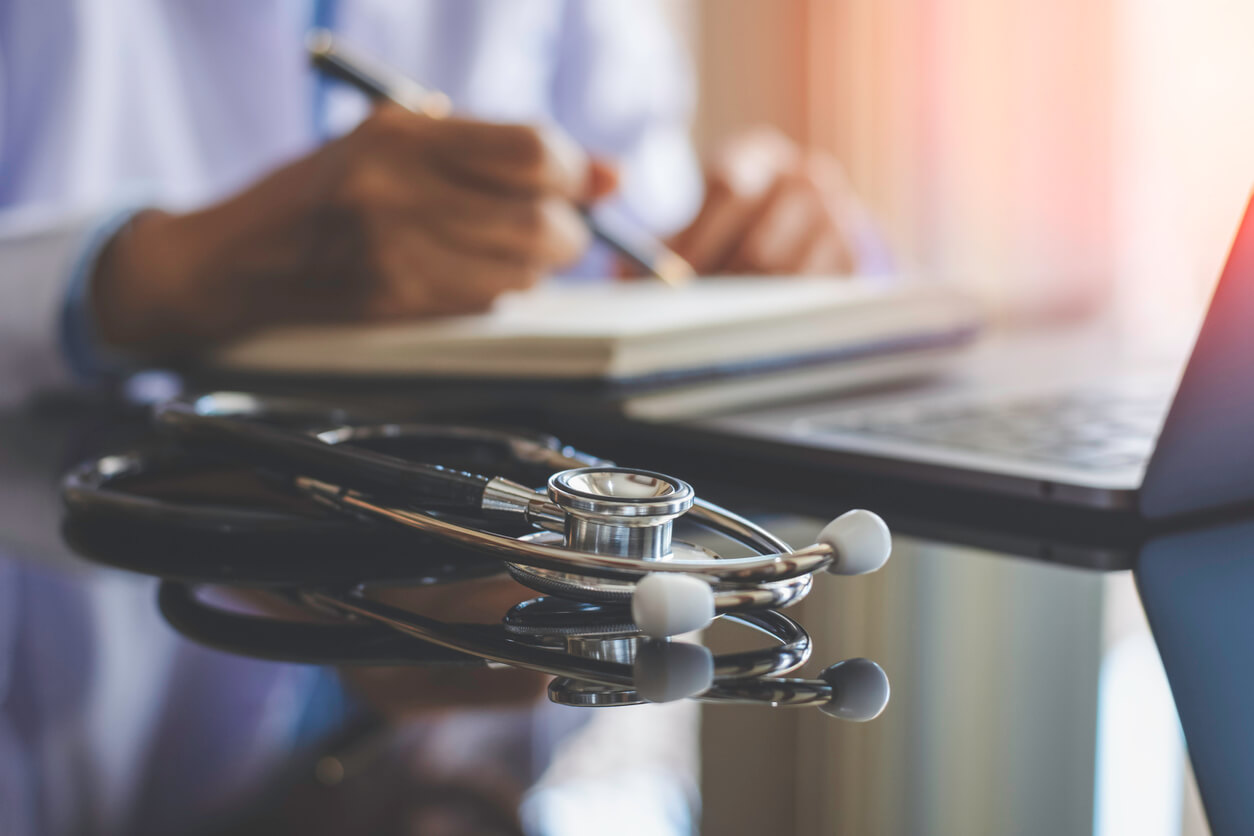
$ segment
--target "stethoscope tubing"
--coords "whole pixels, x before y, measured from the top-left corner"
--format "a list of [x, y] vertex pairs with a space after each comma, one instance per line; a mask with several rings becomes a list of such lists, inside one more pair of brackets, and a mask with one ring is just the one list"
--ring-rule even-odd
[[174, 401], [157, 408], [153, 416], [157, 427], [186, 443], [233, 459], [284, 470], [295, 469], [310, 477], [335, 482], [346, 481], [380, 496], [401, 498], [441, 511], [475, 511], [480, 507], [489, 478], [439, 465], [411, 461], [365, 449], [329, 444], [312, 435], [227, 416], [203, 414], [186, 402]]
[[489, 428], [388, 422], [346, 425], [341, 410], [324, 410], [325, 421], [318, 425], [307, 415], [304, 424], [315, 429], [299, 430], [269, 423], [268, 399], [237, 393], [215, 393], [190, 399], [177, 399], [156, 407], [153, 420], [158, 430], [189, 448], [205, 450], [228, 459], [303, 475], [328, 482], [347, 484], [382, 498], [394, 498], [444, 512], [479, 512], [490, 477], [447, 466], [416, 461], [370, 449], [368, 443], [398, 439], [439, 441], [442, 445], [457, 443], [493, 447], [501, 457], [536, 468], [545, 476], [556, 470], [606, 463], [541, 435], [530, 437]]
[[353, 585], [367, 581], [420, 583], [446, 582], [502, 574], [501, 562], [438, 542], [420, 543], [414, 532], [400, 532], [388, 526], [372, 525], [311, 506], [309, 514], [282, 508], [175, 501], [132, 491], [127, 483], [142, 477], [161, 477], [200, 462], [194, 455], [159, 443], [99, 458], [72, 470], [63, 480], [62, 497], [67, 510], [61, 534], [76, 553], [97, 562], [164, 578], [252, 586], [291, 586], [295, 583]]
[[[298, 487], [329, 506], [393, 522], [515, 563], [606, 578], [632, 580], [654, 571], [700, 575], [714, 581], [754, 584], [811, 574], [831, 562], [835, 553], [822, 543], [795, 550], [757, 525], [711, 503], [698, 500], [687, 516], [696, 522], [759, 551], [758, 556], [711, 561], [651, 561], [645, 566], [640, 560], [549, 546], [472, 528], [417, 510], [481, 514], [485, 490], [494, 477], [412, 461], [356, 446], [353, 442], [382, 435], [396, 437], [413, 430], [403, 425], [330, 428], [318, 434], [295, 432], [240, 417], [213, 413], [213, 395], [190, 401], [174, 401], [157, 409], [156, 424], [182, 441], [220, 455], [290, 471]], [[548, 457], [547, 464], [576, 459], [582, 463], [595, 458], [563, 452]], [[519, 453], [516, 438], [510, 452]]]
[[[830, 563], [835, 555], [831, 546], [814, 544], [795, 551], [781, 553], [708, 561], [685, 560], [649, 561], [570, 549], [469, 528], [411, 508], [392, 507], [348, 488], [299, 478], [299, 486], [328, 504], [429, 534], [467, 548], [488, 553], [508, 562], [611, 579], [632, 580], [654, 572], [698, 575], [713, 581], [760, 583], [809, 575]], [[714, 522], [719, 516], [718, 529], [724, 532], [749, 532], [770, 538], [771, 543], [781, 542], [748, 521], [709, 503], [694, 505], [688, 516], [700, 523]]]
[[[158, 591], [159, 609], [177, 631], [196, 641], [221, 650], [273, 660], [325, 665], [474, 664], [502, 665], [618, 687], [631, 687], [635, 670], [627, 663], [573, 656], [561, 650], [528, 645], [499, 625], [446, 623], [348, 591], [302, 591], [294, 596], [315, 611], [351, 618], [340, 623], [300, 622], [230, 612], [197, 599], [197, 585], [163, 580]], [[715, 682], [787, 675], [808, 661], [812, 647], [809, 635], [796, 621], [770, 610], [725, 616], [727, 620], [768, 635], [779, 644], [766, 649], [717, 655], [714, 660]]]

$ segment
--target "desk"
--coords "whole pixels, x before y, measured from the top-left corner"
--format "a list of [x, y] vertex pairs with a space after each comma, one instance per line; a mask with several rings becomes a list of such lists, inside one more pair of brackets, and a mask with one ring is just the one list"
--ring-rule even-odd
[[[683, 703], [615, 709], [580, 709], [542, 704], [486, 711], [465, 691], [439, 715], [424, 715], [416, 727], [383, 733], [424, 765], [427, 794], [411, 789], [408, 796], [511, 806], [518, 797], [501, 788], [538, 781], [543, 791], [523, 796], [528, 814], [548, 822], [554, 832], [686, 832], [699, 815], [706, 833], [1075, 834], [1208, 832], [1201, 796], [1216, 833], [1248, 832], [1254, 817], [1254, 803], [1247, 796], [1254, 760], [1254, 725], [1243, 708], [1250, 684], [1254, 616], [1243, 615], [1254, 592], [1254, 571], [1242, 565], [1254, 548], [1254, 526], [1235, 520], [1122, 545], [1126, 560], [1092, 568], [1026, 557], [1001, 518], [984, 531], [956, 515], [950, 525], [899, 536], [893, 558], [879, 574], [854, 579], [820, 578], [815, 593], [792, 613], [814, 636], [815, 652], [806, 674], [844, 657], [867, 656], [881, 664], [892, 682], [892, 700], [880, 719], [861, 725], [834, 721], [814, 711]], [[130, 576], [84, 565], [64, 552], [56, 533], [55, 477], [68, 463], [140, 429], [132, 413], [104, 419], [64, 405], [6, 414], [0, 422], [0, 534], [6, 570], [107, 596], [149, 600]], [[767, 525], [792, 542], [808, 542], [826, 519], [783, 501], [768, 483], [755, 498], [700, 472], [676, 472], [705, 493], [736, 495]], [[136, 679], [130, 699], [81, 704], [68, 727], [99, 741], [148, 733], [137, 713], [155, 710], [139, 691], [150, 680]], [[109, 624], [97, 624], [81, 652], [99, 671], [130, 657], [108, 648]], [[289, 805], [306, 790], [274, 783], [283, 759], [270, 759], [247, 774]], [[155, 653], [177, 654], [182, 639], [153, 621]], [[1195, 758], [1190, 766], [1163, 666], [1165, 660]], [[466, 774], [484, 779], [475, 796], [443, 777]], [[178, 746], [147, 748], [132, 739], [131, 755], [180, 752]], [[511, 832], [490, 815], [476, 824], [477, 832]], [[701, 787], [701, 811], [697, 815], [685, 781]], [[100, 793], [112, 785], [80, 778], [81, 786]], [[1058, 530], [1058, 541], [1074, 543], [1081, 533]], [[891, 524], [894, 509], [875, 504]], [[0, 735], [0, 750], [15, 743]]]

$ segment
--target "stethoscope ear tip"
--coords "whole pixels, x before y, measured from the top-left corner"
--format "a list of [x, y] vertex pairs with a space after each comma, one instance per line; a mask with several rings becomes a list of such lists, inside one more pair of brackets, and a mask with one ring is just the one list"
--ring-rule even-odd
[[713, 589], [708, 582], [694, 576], [676, 573], [654, 572], [643, 577], [637, 584], [631, 599], [632, 619], [648, 637], [660, 639], [702, 629], [715, 618], [715, 602]]
[[835, 553], [835, 559], [827, 567], [829, 573], [839, 575], [858, 575], [876, 571], [888, 562], [892, 549], [892, 538], [888, 526], [880, 516], [867, 510], [856, 509], [847, 512], [833, 520], [824, 527], [816, 539], [818, 543], [831, 547]]
[[878, 664], [866, 658], [852, 658], [832, 665], [820, 672], [819, 677], [831, 687], [832, 695], [828, 702], [819, 708], [822, 712], [835, 718], [857, 722], [866, 722], [874, 719], [882, 713], [890, 698], [890, 685], [886, 674]]
[[643, 643], [637, 652], [634, 665], [634, 683], [636, 692], [647, 701], [656, 703], [669, 702], [696, 696], [706, 692], [714, 683], [714, 662], [712, 653], [704, 646], [685, 642], [652, 641]]

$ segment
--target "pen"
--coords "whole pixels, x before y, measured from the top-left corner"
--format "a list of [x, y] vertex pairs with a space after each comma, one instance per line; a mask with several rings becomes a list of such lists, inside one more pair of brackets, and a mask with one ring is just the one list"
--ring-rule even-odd
[[[348, 83], [373, 99], [386, 99], [413, 112], [437, 119], [446, 117], [451, 111], [451, 101], [444, 93], [427, 87], [389, 67], [360, 54], [347, 50], [326, 29], [316, 29], [309, 34], [308, 51], [314, 68], [328, 76]], [[673, 286], [678, 286], [692, 279], [696, 273], [688, 262], [653, 236], [639, 229], [630, 229], [628, 224], [614, 221], [607, 217], [594, 217], [587, 207], [579, 207], [584, 219], [593, 235], [649, 274]]]

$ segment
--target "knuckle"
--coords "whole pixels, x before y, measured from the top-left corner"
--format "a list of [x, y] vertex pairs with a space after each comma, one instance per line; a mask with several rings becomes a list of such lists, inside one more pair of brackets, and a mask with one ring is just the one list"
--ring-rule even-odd
[[374, 108], [367, 119], [374, 130], [389, 133], [408, 129], [415, 121], [414, 114], [399, 106], [389, 102], [385, 102]]
[[334, 195], [334, 202], [341, 208], [362, 214], [370, 213], [381, 201], [381, 191], [379, 179], [371, 166], [365, 165], [352, 166], [340, 181]]
[[387, 103], [374, 108], [359, 125], [351, 136], [371, 151], [394, 146], [399, 140], [409, 144], [422, 140], [426, 133], [426, 120], [397, 105]]
[[780, 175], [777, 186], [781, 191], [781, 211], [789, 212], [794, 219], [814, 218], [825, 213], [825, 188], [805, 170], [797, 170]]
[[735, 179], [729, 169], [723, 166], [713, 167], [707, 174], [706, 181], [707, 197], [714, 199], [727, 199], [738, 196]]

